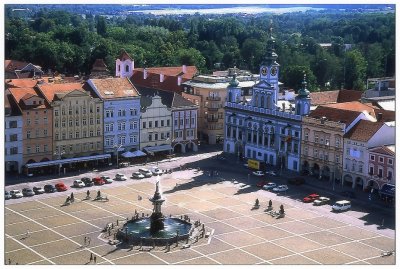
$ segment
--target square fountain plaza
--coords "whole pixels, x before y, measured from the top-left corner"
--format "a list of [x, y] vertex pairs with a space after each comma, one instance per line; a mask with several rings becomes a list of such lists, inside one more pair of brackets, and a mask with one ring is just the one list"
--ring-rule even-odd
[[[5, 227], [4, 232], [5, 248], [4, 257], [7, 263], [10, 258], [12, 264], [88, 264], [91, 253], [97, 257], [97, 264], [147, 264], [152, 265], [185, 264], [191, 265], [242, 264], [366, 264], [395, 264], [395, 255], [381, 257], [381, 252], [395, 249], [395, 239], [354, 225], [341, 219], [321, 215], [313, 211], [301, 209], [279, 196], [262, 190], [251, 192], [240, 192], [240, 186], [229, 181], [223, 181], [210, 184], [192, 181], [189, 170], [161, 176], [161, 189], [166, 200], [162, 207], [162, 214], [175, 216], [188, 215], [192, 223], [198, 219], [205, 224], [206, 232], [210, 232], [212, 236], [201, 238], [188, 248], [182, 249], [183, 241], [177, 246], [172, 244], [169, 253], [161, 246], [149, 251], [140, 251], [138, 246], [131, 248], [118, 248], [109, 244], [107, 240], [99, 236], [107, 223], [119, 221], [120, 226], [137, 211], [151, 215], [153, 206], [147, 198], [153, 195], [155, 188], [155, 179], [137, 180], [129, 180], [123, 183], [115, 182], [101, 189], [103, 195], [107, 195], [109, 202], [84, 200], [87, 189], [73, 190], [76, 202], [68, 206], [61, 206], [71, 190], [60, 196], [44, 194], [16, 203], [5, 205]], [[267, 202], [271, 199], [276, 209], [283, 203], [286, 214], [285, 218], [276, 219], [264, 212]], [[260, 201], [261, 207], [255, 211], [252, 207], [256, 198]], [[84, 245], [84, 237], [90, 237], [90, 244]], [[93, 196], [97, 188], [93, 187], [91, 191]], [[138, 195], [144, 198], [138, 200]]]

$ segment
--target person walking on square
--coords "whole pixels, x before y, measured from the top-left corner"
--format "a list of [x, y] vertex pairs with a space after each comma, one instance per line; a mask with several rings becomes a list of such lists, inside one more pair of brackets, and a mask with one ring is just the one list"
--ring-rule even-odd
[[84, 240], [84, 245], [86, 246], [87, 241], [87, 237], [85, 235]]
[[90, 262], [94, 261], [93, 260], [93, 253], [91, 253], [90, 256]]
[[87, 198], [91, 197], [90, 196], [90, 191], [88, 189], [86, 193], [87, 194]]
[[97, 258], [98, 257], [94, 256], [94, 261], [95, 265], [97, 262]]

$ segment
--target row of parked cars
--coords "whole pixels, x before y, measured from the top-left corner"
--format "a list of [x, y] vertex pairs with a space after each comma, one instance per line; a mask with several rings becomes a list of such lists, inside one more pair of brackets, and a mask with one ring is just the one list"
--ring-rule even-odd
[[[69, 188], [62, 182], [61, 182], [54, 185], [48, 184], [43, 187], [23, 188], [21, 192], [21, 190], [17, 190], [5, 191], [5, 199], [15, 199], [24, 197], [28, 197], [45, 193], [50, 193], [66, 191]], [[73, 187], [77, 188], [90, 187], [96, 185], [101, 186], [99, 185], [110, 184], [114, 181], [124, 181], [128, 179], [124, 174], [117, 173], [114, 179], [112, 179], [108, 176], [95, 177], [91, 179], [88, 177], [84, 177], [73, 181]], [[151, 167], [150, 169], [142, 168], [132, 174], [132, 178], [137, 179], [148, 178], [154, 176], [158, 176], [163, 174], [162, 170], [157, 167]]]

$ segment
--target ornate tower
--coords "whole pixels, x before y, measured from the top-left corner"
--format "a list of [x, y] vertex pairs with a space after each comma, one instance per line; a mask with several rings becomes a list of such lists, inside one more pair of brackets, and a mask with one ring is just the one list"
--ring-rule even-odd
[[228, 87], [227, 88], [227, 101], [229, 102], [238, 103], [242, 98], [241, 87], [237, 86], [239, 85], [239, 81], [237, 79], [237, 75], [236, 71], [233, 75], [232, 79], [229, 83]]
[[[265, 85], [262, 86], [265, 95], [267, 99], [265, 107], [271, 109], [275, 109], [277, 102], [279, 89], [278, 85], [279, 65], [276, 61], [278, 56], [275, 52], [275, 40], [272, 34], [272, 20], [271, 25], [269, 31], [269, 38], [267, 42], [266, 49], [267, 52], [262, 63], [260, 67], [260, 84], [264, 82]], [[259, 100], [256, 100], [257, 105], [258, 107]]]
[[302, 88], [298, 91], [298, 95], [296, 97], [295, 102], [295, 106], [296, 114], [299, 115], [308, 115], [310, 111], [311, 101], [311, 99], [309, 95], [311, 93], [306, 89], [307, 85], [306, 78], [306, 74], [304, 74], [304, 78], [302, 84]]
[[151, 233], [164, 229], [164, 219], [163, 215], [161, 211], [161, 206], [165, 199], [163, 199], [159, 191], [159, 180], [156, 184], [156, 189], [153, 197], [148, 199], [154, 204], [153, 212], [150, 218], [151, 223], [150, 228]]
[[133, 74], [134, 68], [134, 61], [124, 49], [122, 49], [119, 57], [116, 61], [116, 77], [118, 77], [122, 78], [126, 77], [130, 78]]

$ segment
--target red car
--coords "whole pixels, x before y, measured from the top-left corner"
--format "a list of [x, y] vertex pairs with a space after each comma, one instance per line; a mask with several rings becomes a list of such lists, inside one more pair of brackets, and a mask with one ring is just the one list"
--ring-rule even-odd
[[261, 188], [268, 183], [268, 181], [262, 180], [263, 181], [259, 181], [256, 185], [256, 186]]
[[303, 202], [306, 203], [310, 203], [314, 201], [315, 200], [319, 199], [320, 195], [316, 194], [312, 194], [308, 195], [309, 196], [303, 198]]
[[65, 184], [61, 182], [62, 183], [59, 183], [55, 184], [55, 188], [58, 189], [56, 190], [60, 192], [61, 191], [66, 191], [68, 188]]
[[105, 182], [102, 178], [98, 177], [94, 178], [92, 180], [95, 186], [96, 185], [104, 185], [105, 183]]

